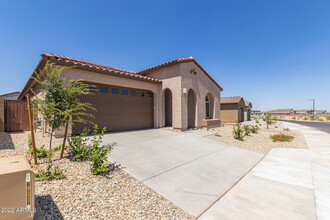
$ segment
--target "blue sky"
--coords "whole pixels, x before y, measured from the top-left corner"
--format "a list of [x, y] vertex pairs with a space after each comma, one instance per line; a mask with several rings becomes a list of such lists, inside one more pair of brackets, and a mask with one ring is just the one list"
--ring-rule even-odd
[[253, 103], [255, 109], [266, 110], [280, 108], [309, 108], [313, 105], [307, 98], [316, 98], [316, 108], [330, 110], [330, 1], [296, 1], [292, 0], [256, 1], [185, 1], [181, 0], [151, 1], [27, 1], [1, 0], [0, 5], [0, 94], [22, 89], [38, 62], [42, 53], [53, 53], [133, 71], [138, 71], [176, 58], [193, 56], [217, 81], [224, 89], [222, 96], [232, 96], [241, 95]]

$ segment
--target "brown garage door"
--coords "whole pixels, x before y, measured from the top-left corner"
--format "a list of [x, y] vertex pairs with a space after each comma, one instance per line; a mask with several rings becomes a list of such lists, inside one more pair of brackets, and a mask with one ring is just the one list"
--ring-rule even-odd
[[[92, 104], [98, 111], [87, 111], [96, 117], [91, 120], [101, 128], [106, 127], [108, 131], [132, 130], [133, 129], [152, 128], [154, 125], [153, 120], [154, 116], [153, 103], [153, 93], [149, 91], [130, 88], [119, 87], [106, 85], [94, 84], [97, 88], [97, 92], [90, 96], [84, 96], [81, 100]], [[77, 133], [81, 131], [86, 127], [91, 128], [92, 125], [76, 123], [73, 129], [74, 133]]]

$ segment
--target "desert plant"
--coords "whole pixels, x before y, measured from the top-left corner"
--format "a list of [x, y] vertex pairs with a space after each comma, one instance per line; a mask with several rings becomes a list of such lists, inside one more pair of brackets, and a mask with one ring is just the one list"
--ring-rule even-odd
[[252, 131], [252, 127], [251, 129], [250, 125], [244, 125], [244, 129], [245, 135], [249, 135]]
[[108, 160], [108, 156], [107, 158], [108, 153], [112, 150], [115, 143], [114, 143], [110, 145], [102, 145], [100, 148], [100, 145], [102, 142], [103, 135], [107, 128], [103, 128], [99, 134], [98, 131], [98, 126], [96, 125], [95, 124], [93, 132], [94, 136], [91, 140], [92, 146], [89, 159], [91, 162], [91, 172], [95, 175], [101, 174], [108, 171], [109, 169], [110, 168], [103, 166], [104, 162]]
[[[43, 181], [44, 180], [57, 180], [62, 179], [66, 177], [63, 173], [62, 169], [58, 166], [60, 165], [55, 165], [54, 162], [48, 162], [48, 163], [45, 169], [41, 169], [39, 168], [35, 174], [35, 177], [39, 180]], [[60, 162], [61, 165], [64, 162]]]
[[271, 138], [273, 141], [274, 142], [291, 142], [294, 138], [293, 136], [281, 133], [280, 134], [276, 134], [271, 136]]
[[320, 117], [319, 120], [320, 121], [324, 121], [324, 119]]
[[310, 116], [309, 119], [311, 120], [315, 120], [315, 117], [314, 116]]
[[243, 141], [244, 134], [244, 130], [239, 122], [238, 124], [237, 122], [236, 126], [233, 126], [233, 130], [234, 138], [238, 140]]
[[88, 138], [85, 136], [90, 133], [90, 129], [85, 128], [79, 135], [73, 136], [68, 140], [68, 147], [70, 156], [73, 161], [80, 161], [87, 160], [89, 157], [89, 151], [90, 149], [88, 145], [87, 146]]
[[296, 117], [292, 117], [293, 120], [296, 120]]
[[[61, 146], [56, 147], [51, 149], [52, 150], [47, 150], [45, 147], [45, 145], [42, 145], [40, 148], [36, 147], [36, 156], [38, 159], [46, 157], [51, 157], [54, 152], [58, 151], [61, 147]], [[33, 155], [32, 139], [29, 133], [28, 140], [28, 150], [26, 152], [27, 155]]]
[[272, 120], [268, 120], [266, 123], [268, 124], [266, 125], [272, 125], [276, 124], [276, 121]]
[[[44, 147], [44, 145], [43, 145], [39, 148], [36, 147], [36, 157], [39, 158], [46, 157], [47, 155], [47, 151]], [[32, 140], [30, 133], [28, 136], [28, 150], [26, 152], [27, 155], [33, 155], [33, 151]]]
[[258, 133], [259, 128], [260, 129], [258, 125], [254, 125], [256, 126], [252, 126], [252, 131], [251, 129], [252, 133]]
[[[85, 129], [80, 135], [73, 136], [68, 140], [69, 146], [69, 153], [73, 161], [78, 161], [89, 160], [91, 168], [90, 167], [91, 172], [95, 175], [101, 174], [108, 171], [108, 167], [104, 167], [104, 162], [107, 161], [109, 152], [111, 151], [116, 143], [108, 145], [104, 145], [100, 146], [102, 142], [103, 136], [106, 130], [105, 126], [99, 133], [98, 125], [94, 125], [93, 132], [89, 129]], [[93, 135], [90, 139], [86, 136], [91, 133]], [[90, 145], [87, 143], [90, 142]]]
[[[271, 125], [272, 120], [270, 120], [271, 118], [271, 116], [268, 112], [265, 117], [265, 120], [263, 121], [266, 121], [267, 127], [268, 130], [270, 123]], [[275, 125], [275, 120], [274, 123]]]
[[306, 117], [304, 117], [304, 120], [308, 120], [308, 118]]
[[285, 128], [282, 130], [286, 131], [290, 131], [290, 129], [289, 128]]
[[256, 123], [259, 123], [259, 120], [256, 120]]

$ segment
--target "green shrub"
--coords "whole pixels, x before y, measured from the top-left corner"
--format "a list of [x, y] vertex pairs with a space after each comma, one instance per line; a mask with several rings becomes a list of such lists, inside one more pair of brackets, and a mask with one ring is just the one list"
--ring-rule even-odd
[[244, 129], [245, 135], [249, 135], [252, 131], [252, 127], [251, 129], [250, 125], [244, 125]]
[[89, 158], [91, 162], [91, 172], [95, 175], [97, 175], [108, 171], [110, 169], [109, 168], [102, 165], [108, 160], [108, 153], [112, 150], [115, 143], [111, 145], [103, 145], [100, 147], [104, 133], [106, 130], [106, 128], [102, 128], [101, 133], [98, 133], [98, 126], [96, 125], [95, 124], [93, 133], [94, 135], [92, 141], [91, 139], [92, 147], [92, 148], [90, 152], [90, 156]]
[[252, 131], [251, 129], [252, 133], [258, 133], [259, 128], [260, 129], [258, 125], [254, 125], [256, 126], [252, 126]]
[[[39, 180], [43, 181], [46, 180], [57, 180], [62, 179], [67, 177], [63, 174], [63, 172], [59, 166], [60, 165], [55, 165], [51, 162], [49, 162], [46, 167], [46, 169], [38, 169], [36, 173], [35, 172], [35, 177]], [[63, 162], [59, 163], [62, 164], [62, 163]]]
[[[93, 132], [89, 129], [85, 129], [80, 135], [74, 136], [68, 141], [69, 145], [69, 153], [73, 161], [80, 161], [89, 160], [91, 167], [91, 172], [95, 175], [97, 175], [108, 171], [109, 169], [108, 167], [104, 167], [104, 162], [108, 161], [108, 153], [112, 150], [115, 143], [110, 145], [106, 145], [99, 146], [101, 145], [104, 133], [107, 130], [104, 127], [99, 133], [97, 125], [94, 125]], [[91, 146], [88, 145], [88, 139], [87, 134], [91, 134], [89, 133], [93, 134], [93, 138], [90, 139]]]
[[295, 118], [297, 117], [292, 117], [293, 120], [297, 119]]
[[304, 120], [308, 120], [308, 118], [306, 117], [304, 117]]
[[327, 116], [326, 119], [328, 121], [330, 121], [330, 116]]
[[69, 156], [70, 154], [72, 160], [75, 161], [83, 161], [88, 159], [89, 157], [89, 153], [90, 149], [88, 145], [87, 146], [88, 139], [86, 136], [91, 132], [90, 129], [86, 129], [86, 127], [79, 135], [73, 136], [68, 140], [69, 147], [68, 145], [69, 152]]
[[256, 123], [259, 123], [259, 120], [256, 120]]
[[315, 120], [314, 116], [310, 116], [309, 119], [311, 120]]
[[319, 121], [324, 121], [324, 119], [323, 118], [319, 118]]
[[290, 142], [292, 141], [294, 137], [290, 135], [285, 135], [287, 134], [279, 133], [281, 134], [272, 135], [271, 138], [273, 141], [274, 142]]
[[[42, 145], [40, 148], [36, 147], [36, 157], [38, 158], [51, 157], [54, 152], [58, 151], [61, 147], [61, 146], [56, 147], [51, 149], [52, 150], [47, 150], [45, 147], [45, 145]], [[32, 139], [29, 133], [28, 142], [28, 149], [26, 153], [28, 155], [33, 155]]]
[[233, 130], [234, 138], [238, 140], [243, 141], [244, 134], [244, 130], [239, 122], [238, 124], [237, 122], [236, 126], [233, 127]]
[[268, 120], [267, 124], [268, 122], [268, 125], [272, 125], [276, 124], [276, 121], [272, 120]]

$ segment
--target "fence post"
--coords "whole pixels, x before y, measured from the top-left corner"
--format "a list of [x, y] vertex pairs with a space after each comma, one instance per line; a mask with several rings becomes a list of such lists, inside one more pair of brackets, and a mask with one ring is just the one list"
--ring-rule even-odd
[[30, 95], [29, 93], [26, 95], [27, 99], [27, 103], [29, 119], [29, 123], [31, 135], [32, 142], [33, 154], [35, 165], [37, 165], [36, 149], [35, 144], [34, 130], [33, 125], [33, 119], [30, 100]]
[[0, 97], [0, 132], [4, 132], [5, 130], [5, 102], [3, 97]]

